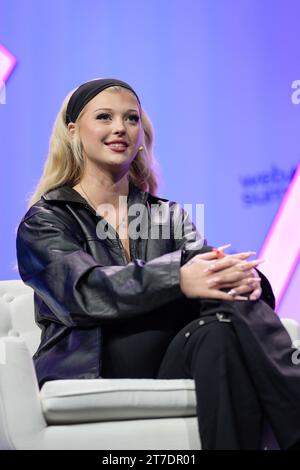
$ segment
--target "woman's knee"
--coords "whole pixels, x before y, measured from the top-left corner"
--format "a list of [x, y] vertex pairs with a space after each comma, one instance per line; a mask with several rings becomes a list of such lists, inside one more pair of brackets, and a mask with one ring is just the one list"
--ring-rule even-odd
[[208, 348], [212, 350], [229, 349], [238, 347], [238, 340], [231, 322], [230, 318], [225, 316], [216, 317], [214, 318], [201, 318], [189, 324], [184, 333], [185, 339], [185, 347], [193, 346], [201, 349], [204, 348]]

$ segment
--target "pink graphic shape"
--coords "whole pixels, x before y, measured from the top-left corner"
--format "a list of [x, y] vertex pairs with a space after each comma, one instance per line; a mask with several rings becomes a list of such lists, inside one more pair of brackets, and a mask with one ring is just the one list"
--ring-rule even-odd
[[12, 71], [16, 63], [16, 59], [1, 43], [0, 45], [0, 82], [5, 82], [8, 78]]
[[259, 257], [265, 258], [265, 262], [259, 268], [270, 280], [276, 300], [276, 307], [277, 309], [288, 286], [289, 282], [298, 263], [300, 254], [300, 163], [296, 172], [284, 197], [261, 250]]

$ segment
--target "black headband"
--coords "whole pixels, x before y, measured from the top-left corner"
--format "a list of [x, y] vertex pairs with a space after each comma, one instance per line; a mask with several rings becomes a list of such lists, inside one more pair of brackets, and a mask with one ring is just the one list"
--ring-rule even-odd
[[75, 122], [78, 116], [87, 103], [92, 99], [99, 93], [105, 89], [112, 86], [121, 86], [133, 92], [137, 99], [140, 106], [140, 100], [136, 93], [128, 83], [119, 80], [109, 78], [107, 79], [98, 79], [92, 80], [83, 84], [77, 88], [70, 98], [68, 104], [66, 112], [66, 124], [68, 125], [69, 122]]

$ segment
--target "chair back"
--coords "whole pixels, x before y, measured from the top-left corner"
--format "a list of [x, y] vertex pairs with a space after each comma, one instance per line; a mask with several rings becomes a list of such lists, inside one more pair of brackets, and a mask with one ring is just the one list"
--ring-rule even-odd
[[27, 345], [32, 356], [36, 351], [40, 342], [40, 330], [35, 322], [34, 315], [34, 293], [33, 289], [25, 285], [22, 280], [8, 280], [4, 281], [0, 281], [0, 336], [20, 336], [23, 338]]

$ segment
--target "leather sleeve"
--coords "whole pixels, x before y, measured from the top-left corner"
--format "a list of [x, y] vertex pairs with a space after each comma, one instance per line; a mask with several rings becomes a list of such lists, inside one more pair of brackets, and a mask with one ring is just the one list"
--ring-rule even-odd
[[275, 308], [275, 297], [270, 283], [266, 276], [263, 274], [257, 269], [256, 269], [261, 279], [261, 284], [262, 294], [260, 298], [260, 300], [262, 300], [266, 303], [274, 310]]
[[172, 208], [173, 214], [173, 220], [174, 232], [173, 236], [174, 242], [174, 249], [176, 250], [181, 249], [182, 254], [181, 259], [181, 266], [185, 264], [191, 259], [198, 254], [207, 252], [212, 250], [212, 247], [208, 246], [206, 241], [199, 232], [187, 211], [177, 203], [174, 203]]
[[54, 315], [48, 320], [57, 321], [72, 327], [98, 325], [102, 322], [107, 322], [134, 316], [147, 312], [178, 298], [184, 297], [180, 289], [180, 271], [181, 253], [180, 249], [147, 262], [137, 259], [125, 266], [103, 266], [96, 262], [94, 258], [84, 251], [80, 242], [76, 237], [76, 232], [71, 229], [50, 210], [40, 210], [20, 223], [17, 234], [17, 258], [20, 275], [25, 284], [31, 286], [52, 311]]

